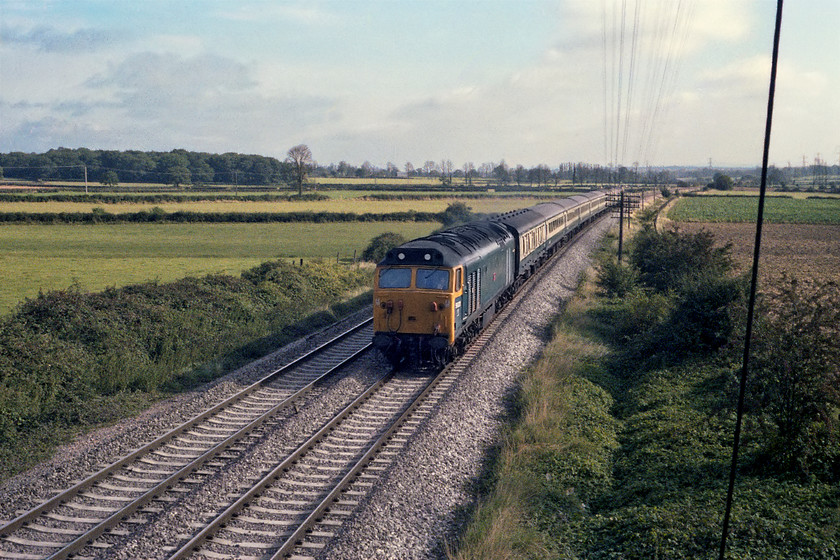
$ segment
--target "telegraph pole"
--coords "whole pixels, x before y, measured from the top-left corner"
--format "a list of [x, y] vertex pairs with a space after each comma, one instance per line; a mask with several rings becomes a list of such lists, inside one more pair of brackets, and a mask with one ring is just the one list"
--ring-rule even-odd
[[640, 196], [637, 194], [627, 194], [622, 190], [617, 194], [610, 194], [607, 198], [608, 205], [613, 209], [613, 217], [619, 217], [619, 233], [618, 262], [622, 261], [623, 245], [624, 221], [626, 216], [629, 224], [629, 220], [632, 209], [639, 208], [640, 202]]

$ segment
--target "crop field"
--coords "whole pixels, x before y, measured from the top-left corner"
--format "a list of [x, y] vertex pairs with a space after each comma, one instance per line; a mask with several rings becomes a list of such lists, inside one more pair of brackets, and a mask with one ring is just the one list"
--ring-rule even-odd
[[40, 290], [66, 289], [75, 283], [85, 292], [149, 281], [165, 282], [188, 276], [197, 276], [213, 273], [235, 274], [265, 261], [278, 258], [335, 259], [339, 253], [343, 262], [353, 258], [354, 249], [359, 255], [373, 237], [386, 231], [398, 232], [408, 239], [424, 235], [441, 226], [436, 222], [350, 222], [352, 223], [167, 224], [30, 225], [26, 224], [0, 225], [0, 313], [6, 313], [26, 297], [35, 297]]
[[[733, 196], [696, 196], [680, 198], [666, 216], [672, 220], [682, 222], [756, 222], [758, 198], [750, 196], [737, 197]], [[775, 197], [768, 197], [765, 202], [764, 223], [805, 224], [827, 224], [840, 225], [840, 198], [808, 198], [802, 199]]]
[[[762, 232], [762, 241], [759, 268], [760, 277], [764, 281], [773, 282], [785, 275], [807, 282], [812, 280], [835, 281], [840, 277], [840, 226], [817, 224], [764, 224]], [[731, 223], [693, 223], [680, 223], [680, 231], [694, 232], [704, 229], [713, 233], [717, 241], [721, 243], [731, 242], [733, 246], [733, 256], [738, 270], [744, 272], [749, 271], [752, 264], [755, 229], [755, 224]]]
[[[424, 212], [442, 212], [449, 205], [459, 200], [458, 197], [421, 200], [367, 200], [359, 197], [359, 193], [355, 193], [356, 197], [335, 197], [330, 193], [331, 199], [318, 201], [283, 201], [279, 202], [247, 201], [206, 201], [162, 203], [130, 202], [113, 204], [51, 201], [31, 202], [0, 202], [0, 213], [11, 212], [54, 213], [89, 213], [96, 207], [113, 214], [150, 211], [157, 206], [168, 213], [183, 211], [202, 213], [223, 213], [227, 212], [258, 213], [315, 212], [358, 213], [371, 213], [376, 214], [413, 211]], [[481, 198], [461, 199], [467, 206], [480, 213], [499, 213], [536, 204], [538, 200], [532, 197], [489, 197]]]
[[[783, 197], [796, 199], [819, 198], [840, 198], [840, 194], [832, 193], [823, 193], [817, 194], [813, 192], [801, 191], [772, 191], [768, 190], [767, 197]], [[711, 189], [709, 190], [698, 191], [693, 195], [698, 196], [725, 196], [732, 197], [755, 196], [759, 196], [760, 192], [758, 189], [746, 189], [730, 190], [726, 191], [722, 190]]]

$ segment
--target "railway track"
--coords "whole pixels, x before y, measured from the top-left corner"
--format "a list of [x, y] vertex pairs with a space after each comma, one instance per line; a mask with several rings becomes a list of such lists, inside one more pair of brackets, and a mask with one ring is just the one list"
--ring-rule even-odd
[[[296, 560], [314, 560], [372, 487], [382, 472], [388, 469], [415, 431], [431, 414], [435, 407], [490, 340], [543, 274], [542, 270], [533, 276], [468, 348], [465, 354], [438, 372], [389, 373], [383, 376], [258, 481], [236, 498], [234, 503], [200, 527], [194, 537], [180, 547], [168, 560], [185, 560], [194, 558], [256, 560], [290, 558]], [[558, 256], [565, 252], [565, 247], [560, 249]]]
[[339, 368], [370, 348], [370, 318], [294, 361], [264, 377], [243, 390], [18, 517], [0, 528], [0, 558], [13, 560], [60, 559], [76, 556], [87, 547], [92, 551], [109, 545], [96, 541], [104, 534], [120, 536], [128, 533], [125, 529], [117, 529], [119, 525], [144, 523], [146, 514], [159, 512], [170, 503], [178, 501], [178, 495], [213, 474], [228, 461], [234, 460], [252, 443], [260, 438], [263, 429], [282, 418], [281, 414]]
[[[426, 418], [544, 273], [545, 266], [525, 284], [460, 358], [439, 372], [387, 373], [313, 434], [279, 454], [274, 463], [254, 477], [255, 483], [227, 497], [225, 504], [200, 516], [201, 522], [188, 525], [157, 557], [171, 554], [171, 560], [186, 558], [311, 558], [316, 556], [371, 488], [376, 479], [396, 460], [409, 438]], [[135, 532], [132, 525], [145, 524], [155, 515], [178, 505], [179, 497], [238, 459], [261, 438], [261, 430], [292, 415], [290, 405], [312, 390], [318, 382], [368, 348], [371, 335], [368, 320], [253, 385], [0, 528], [0, 559], [22, 560], [108, 557], [108, 547]]]

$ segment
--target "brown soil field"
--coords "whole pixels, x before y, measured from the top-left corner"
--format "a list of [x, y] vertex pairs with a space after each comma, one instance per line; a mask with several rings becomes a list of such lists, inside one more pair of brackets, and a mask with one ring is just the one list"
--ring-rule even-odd
[[[812, 281], [823, 282], [840, 280], [840, 225], [788, 224], [766, 224], [763, 226], [759, 268], [760, 281], [774, 283], [785, 274], [806, 283]], [[713, 233], [718, 243], [733, 242], [732, 254], [739, 272], [749, 271], [753, 258], [755, 231], [755, 224], [727, 223], [673, 223], [681, 231], [694, 233], [704, 228]]]

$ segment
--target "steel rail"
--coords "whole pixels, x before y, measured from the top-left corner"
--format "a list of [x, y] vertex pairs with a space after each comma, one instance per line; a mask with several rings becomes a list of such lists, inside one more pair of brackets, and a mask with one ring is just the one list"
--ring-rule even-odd
[[[366, 319], [314, 349], [265, 376], [251, 385], [126, 456], [16, 518], [0, 528], [0, 538], [4, 538], [37, 518], [42, 514], [61, 505], [143, 455], [161, 447], [221, 410], [255, 392], [284, 373], [304, 363], [369, 325], [373, 319]], [[265, 422], [276, 412], [311, 391], [313, 387], [339, 368], [353, 360], [371, 347], [370, 342], [270, 409], [172, 474], [127, 505], [107, 517], [47, 558], [54, 560], [67, 558], [76, 551], [88, 545], [96, 538], [145, 505], [159, 497], [175, 483], [197, 470], [208, 461], [233, 445], [235, 441], [241, 439]]]
[[282, 476], [282, 473], [309, 451], [322, 439], [372, 395], [395, 376], [395, 371], [389, 371], [372, 384], [362, 393], [336, 415], [324, 424], [316, 432], [275, 467], [185, 544], [168, 558], [171, 560], [181, 560], [188, 557], [199, 550], [201, 545], [212, 538], [215, 533], [245, 508], [250, 501]]

